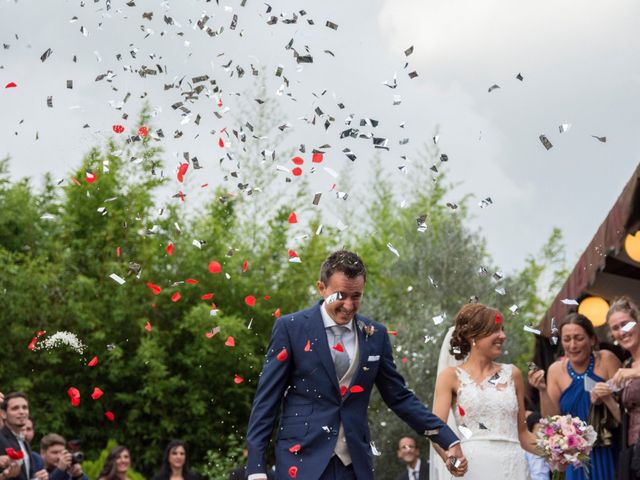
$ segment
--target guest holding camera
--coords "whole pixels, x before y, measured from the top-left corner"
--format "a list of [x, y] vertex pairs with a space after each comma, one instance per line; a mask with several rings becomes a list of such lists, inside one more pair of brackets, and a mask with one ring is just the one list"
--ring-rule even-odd
[[84, 458], [82, 452], [70, 453], [66, 448], [66, 440], [61, 436], [54, 433], [49, 433], [43, 437], [40, 443], [40, 453], [44, 462], [45, 468], [49, 475], [49, 480], [88, 480], [83, 471], [81, 463]]

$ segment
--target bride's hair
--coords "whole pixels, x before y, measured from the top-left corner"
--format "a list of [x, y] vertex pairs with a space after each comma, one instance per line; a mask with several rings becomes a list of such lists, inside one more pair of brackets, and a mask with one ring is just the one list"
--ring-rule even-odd
[[462, 360], [467, 356], [471, 349], [471, 340], [486, 337], [499, 329], [502, 321], [502, 317], [499, 311], [479, 303], [465, 304], [455, 317], [455, 326], [450, 343], [450, 347], [449, 353], [454, 356], [456, 360]]

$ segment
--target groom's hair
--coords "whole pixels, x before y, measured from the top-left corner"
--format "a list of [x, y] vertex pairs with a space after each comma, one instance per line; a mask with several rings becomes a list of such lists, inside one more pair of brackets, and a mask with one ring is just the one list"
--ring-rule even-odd
[[320, 271], [320, 281], [327, 285], [331, 276], [337, 272], [341, 272], [347, 277], [353, 279], [362, 276], [366, 282], [366, 268], [361, 258], [355, 253], [345, 250], [340, 250], [329, 255], [322, 265]]

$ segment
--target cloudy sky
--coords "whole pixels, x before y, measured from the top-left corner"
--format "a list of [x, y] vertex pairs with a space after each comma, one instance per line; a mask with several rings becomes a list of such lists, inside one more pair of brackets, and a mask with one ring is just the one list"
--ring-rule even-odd
[[[471, 192], [478, 202], [489, 195], [494, 202], [489, 208], [474, 208], [473, 228], [482, 228], [494, 259], [505, 271], [520, 267], [525, 256], [538, 250], [556, 225], [564, 230], [570, 261], [582, 252], [638, 164], [640, 112], [640, 38], [635, 32], [640, 5], [630, 0], [612, 2], [539, 0], [535, 4], [494, 0], [365, 0], [310, 2], [272, 0], [269, 5], [255, 0], [238, 0], [124, 1], [88, 0], [0, 0], [0, 155], [11, 155], [11, 177], [40, 177], [45, 170], [66, 179], [88, 149], [113, 135], [112, 126], [121, 123], [129, 132], [136, 129], [135, 116], [144, 100], [154, 109], [153, 128], [163, 129], [166, 173], [172, 175], [186, 152], [197, 157], [203, 169], [189, 172], [191, 183], [183, 187], [173, 182], [164, 202], [179, 188], [190, 188], [192, 202], [184, 208], [196, 208], [201, 183], [220, 183], [219, 161], [236, 140], [222, 132], [255, 120], [241, 114], [241, 101], [258, 79], [264, 79], [267, 97], [277, 104], [283, 116], [274, 114], [272, 129], [256, 132], [258, 149], [276, 150], [275, 165], [292, 168], [291, 159], [283, 156], [277, 127], [287, 123], [288, 145], [305, 144], [307, 151], [330, 143], [324, 161], [312, 173], [308, 152], [303, 169], [316, 191], [328, 192], [330, 184], [344, 182], [339, 173], [350, 161], [342, 151], [347, 147], [357, 156], [352, 183], [366, 183], [372, 156], [377, 152], [401, 185], [401, 165], [409, 172], [420, 148], [438, 130], [440, 150], [448, 155], [448, 179], [461, 183], [450, 200]], [[371, 138], [339, 138], [350, 115], [360, 132], [387, 140], [388, 151], [374, 149]], [[184, 100], [194, 77], [207, 75], [222, 89], [218, 95], [209, 82], [196, 100]], [[159, 65], [164, 72], [141, 77], [138, 70]], [[297, 63], [294, 54], [313, 57], [313, 63]], [[546, 150], [538, 137], [543, 133], [554, 146]], [[359, 125], [362, 118], [378, 120], [378, 126]], [[180, 100], [189, 111], [171, 108]], [[561, 124], [571, 125], [565, 133], [558, 131]], [[40, 57], [50, 48], [52, 52], [43, 62]], [[335, 224], [339, 219], [329, 216], [326, 223]], [[176, 130], [183, 132], [179, 139], [172, 139]], [[245, 71], [240, 79], [236, 65]], [[253, 77], [252, 66], [261, 73]]]

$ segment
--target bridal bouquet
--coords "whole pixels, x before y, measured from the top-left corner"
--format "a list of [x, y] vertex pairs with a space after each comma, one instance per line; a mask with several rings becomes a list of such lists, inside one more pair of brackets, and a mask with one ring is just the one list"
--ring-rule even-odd
[[553, 480], [564, 478], [564, 472], [568, 466], [588, 468], [588, 464], [590, 459], [589, 454], [596, 440], [597, 435], [593, 427], [580, 419], [569, 415], [541, 418], [539, 429], [537, 433], [537, 445], [553, 472]]

